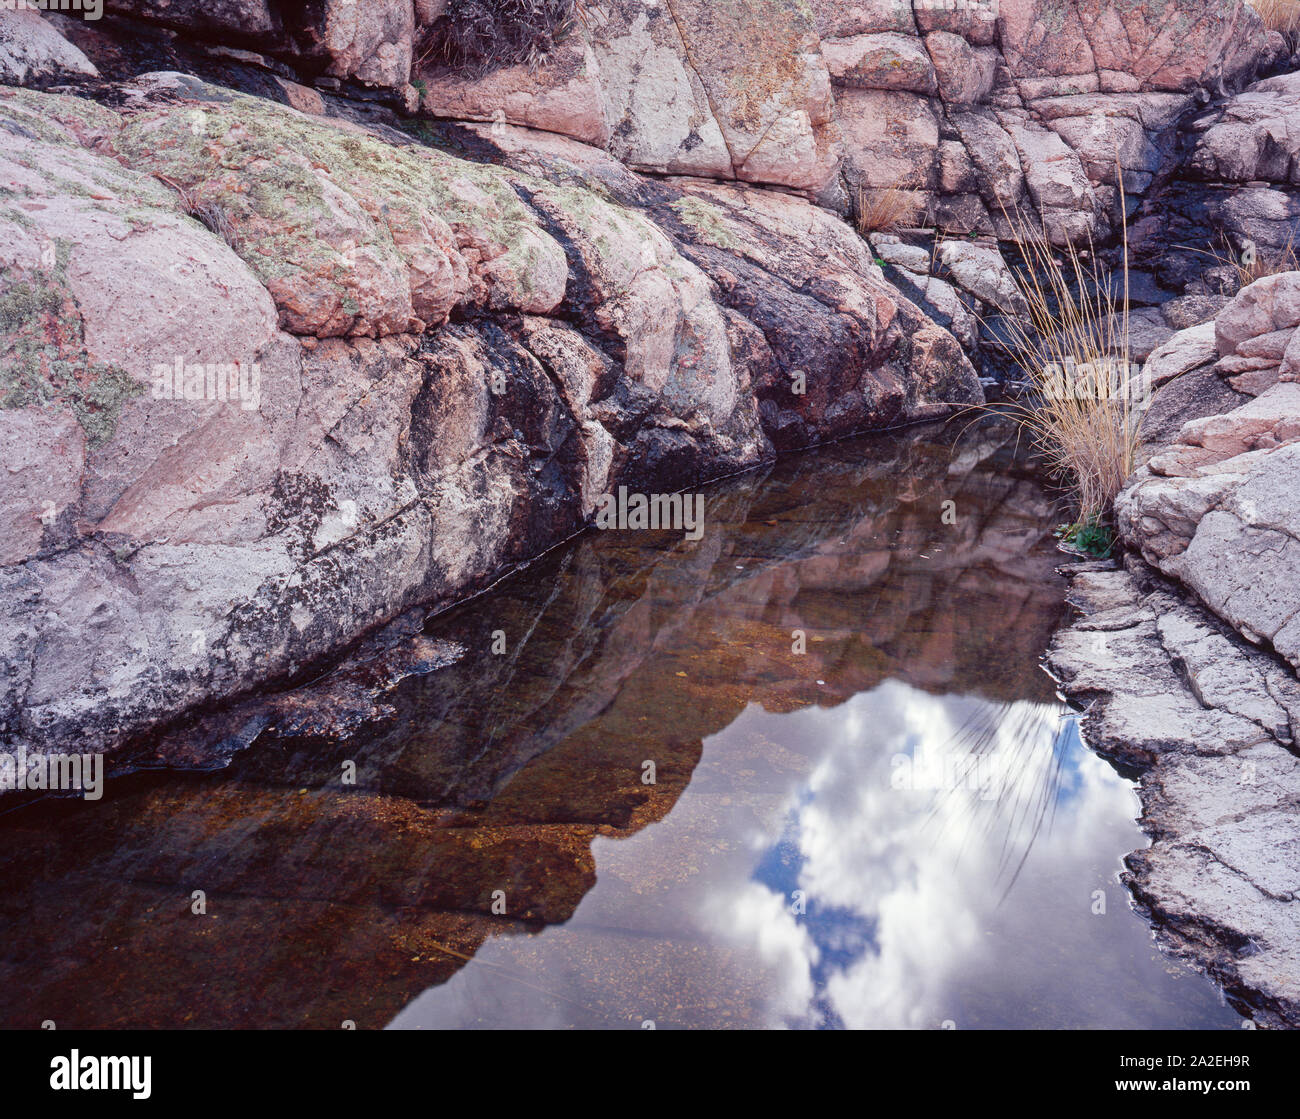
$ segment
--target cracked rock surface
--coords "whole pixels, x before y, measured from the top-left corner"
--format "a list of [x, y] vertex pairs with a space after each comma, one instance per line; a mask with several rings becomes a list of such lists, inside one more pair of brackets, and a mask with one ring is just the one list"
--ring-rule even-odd
[[1300, 726], [1300, 681], [1276, 656], [1243, 645], [1230, 628], [1184, 595], [1140, 560], [1130, 559], [1126, 568], [1082, 571], [1074, 576], [1069, 597], [1081, 617], [1055, 638], [1047, 659], [1069, 697], [1088, 706], [1083, 729], [1093, 749], [1138, 772], [1143, 824], [1153, 844], [1128, 856], [1123, 877], [1165, 947], [1205, 970], [1243, 1013], [1265, 1028], [1300, 1026], [1300, 760], [1295, 749]]
[[1299, 597], [1300, 515], [1295, 498], [1300, 478], [1300, 384], [1296, 383], [1300, 321], [1300, 272], [1282, 272], [1248, 285], [1209, 323], [1182, 331], [1153, 357], [1147, 369], [1157, 390], [1143, 421], [1143, 463], [1116, 501], [1116, 522], [1129, 553], [1125, 566], [1079, 565], [1069, 595], [1081, 618], [1056, 637], [1047, 660], [1069, 697], [1087, 706], [1084, 731], [1097, 751], [1139, 772], [1144, 826], [1154, 843], [1127, 858], [1126, 880], [1166, 946], [1201, 966], [1260, 1026], [1300, 1026], [1300, 682]]

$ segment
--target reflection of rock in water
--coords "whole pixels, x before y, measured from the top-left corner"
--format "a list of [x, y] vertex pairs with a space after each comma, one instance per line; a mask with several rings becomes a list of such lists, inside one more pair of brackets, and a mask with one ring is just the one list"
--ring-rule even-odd
[[[712, 489], [704, 539], [694, 545], [673, 534], [591, 534], [490, 594], [439, 617], [396, 649], [376, 648], [307, 690], [253, 703], [153, 748], [153, 761], [220, 765], [233, 743], [257, 739], [220, 775], [182, 778], [138, 775], [113, 785], [101, 804], [29, 807], [4, 819], [0, 919], [11, 930], [0, 972], [0, 1022], [88, 1025], [381, 1025], [416, 993], [456, 971], [490, 933], [565, 921], [593, 883], [592, 837], [633, 832], [670, 811], [695, 770], [703, 742], [755, 701], [773, 712], [835, 705], [892, 677], [924, 690], [1050, 703], [1053, 688], [1036, 663], [1059, 617], [1060, 595], [1045, 534], [1052, 521], [1047, 496], [1011, 459], [1007, 435], [979, 424], [964, 435], [956, 454], [915, 434], [838, 445]], [[206, 891], [208, 916], [191, 915], [189, 895]], [[491, 914], [495, 890], [504, 891], [507, 917]], [[806, 654], [792, 653], [792, 631], [806, 632]], [[942, 502], [956, 502], [956, 524], [942, 523]], [[492, 634], [504, 630], [508, 651], [493, 655]], [[355, 762], [356, 786], [340, 783], [345, 763]], [[642, 784], [644, 761], [655, 762], [656, 784]]]

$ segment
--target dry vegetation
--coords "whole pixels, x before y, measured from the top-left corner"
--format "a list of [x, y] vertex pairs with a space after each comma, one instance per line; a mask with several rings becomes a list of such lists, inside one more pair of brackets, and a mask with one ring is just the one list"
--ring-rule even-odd
[[201, 200], [195, 191], [186, 188], [175, 180], [166, 175], [155, 173], [154, 177], [176, 193], [186, 214], [198, 221], [225, 241], [233, 249], [238, 250], [239, 246], [237, 233], [226, 209], [218, 202]]
[[1269, 29], [1278, 31], [1284, 34], [1294, 50], [1300, 38], [1300, 0], [1248, 0]]
[[[1079, 510], [1074, 536], [1095, 532], [1136, 463], [1141, 416], [1146, 403], [1144, 379], [1129, 359], [1127, 237], [1123, 248], [1122, 277], [1108, 275], [1091, 249], [1068, 248], [1060, 259], [1037, 224], [1008, 216], [1027, 270], [1017, 278], [1030, 310], [1027, 318], [1008, 316], [1001, 326], [1009, 347], [1035, 391], [1030, 399], [1014, 407], [1020, 420], [1052, 467], [1076, 487]], [[1114, 289], [1122, 281], [1122, 296]]]
[[856, 205], [857, 227], [860, 234], [893, 232], [912, 223], [916, 218], [917, 202], [913, 189], [900, 183], [896, 183], [886, 188], [871, 188], [861, 185], [857, 188]]
[[1281, 252], [1272, 254], [1260, 254], [1254, 245], [1249, 243], [1238, 253], [1224, 236], [1222, 249], [1212, 250], [1207, 254], [1220, 266], [1229, 269], [1234, 275], [1239, 289], [1267, 276], [1284, 272], [1300, 270], [1300, 263], [1295, 246], [1295, 236], [1294, 232]]
[[430, 26], [419, 46], [421, 62], [429, 61], [480, 77], [499, 67], [524, 63], [535, 67], [570, 32], [576, 20], [584, 19], [583, 6], [575, 0], [450, 0], [443, 16]]

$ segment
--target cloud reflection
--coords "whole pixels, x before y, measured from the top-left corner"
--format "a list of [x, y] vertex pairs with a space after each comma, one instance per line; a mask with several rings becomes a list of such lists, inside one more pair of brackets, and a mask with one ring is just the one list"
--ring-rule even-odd
[[[935, 696], [893, 680], [835, 707], [773, 715], [752, 704], [727, 730], [709, 739], [692, 784], [666, 819], [625, 840], [596, 840], [598, 881], [569, 924], [529, 937], [496, 938], [443, 987], [430, 990], [395, 1021], [396, 1026], [462, 1025], [471, 1004], [476, 1024], [609, 1025], [651, 1017], [658, 1025], [919, 1028], [998, 1026], [1177, 1025], [1212, 1008], [1208, 985], [1165, 990], [1172, 977], [1114, 879], [1119, 854], [1142, 841], [1134, 823], [1138, 803], [1130, 785], [1080, 744], [1071, 724], [1054, 705]], [[483, 1017], [503, 969], [535, 977], [550, 995], [514, 991], [507, 1022]], [[798, 774], [761, 769], [762, 758], [782, 751], [801, 754], [806, 764]], [[1134, 985], [1157, 992], [1149, 1008], [1128, 1006], [1124, 991]], [[1091, 912], [1095, 890], [1106, 892], [1108, 914]]]

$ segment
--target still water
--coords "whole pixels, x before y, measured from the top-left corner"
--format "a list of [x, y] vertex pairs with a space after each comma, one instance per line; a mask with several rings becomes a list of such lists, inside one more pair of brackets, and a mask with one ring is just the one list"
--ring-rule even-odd
[[1210, 982], [1159, 952], [1117, 879], [1123, 854], [1144, 844], [1133, 786], [1087, 750], [1037, 662], [1063, 612], [1052, 502], [997, 423], [844, 442], [710, 488], [703, 540], [667, 533], [589, 533], [471, 602], [363, 648], [330, 675], [280, 700], [258, 701], [151, 748], [150, 762], [229, 764], [213, 772], [140, 771], [110, 784], [102, 802], [46, 801], [0, 815], [0, 1025], [78, 1027], [591, 1027], [1238, 1028]]

